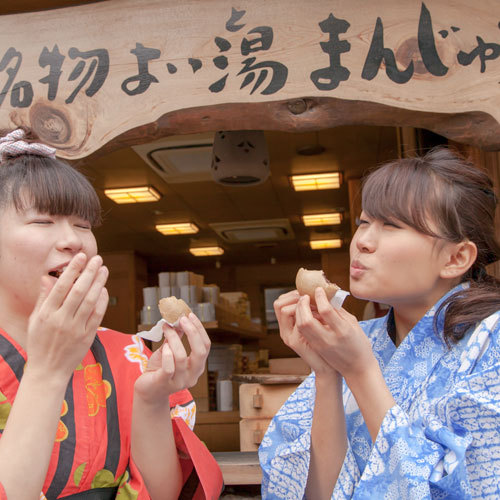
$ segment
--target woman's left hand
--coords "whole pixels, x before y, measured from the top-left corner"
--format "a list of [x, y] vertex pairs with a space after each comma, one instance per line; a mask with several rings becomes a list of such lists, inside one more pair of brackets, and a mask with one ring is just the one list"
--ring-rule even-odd
[[199, 319], [192, 313], [187, 317], [183, 316], [180, 320], [180, 326], [187, 337], [191, 350], [190, 354], [188, 355], [178, 333], [166, 324], [163, 326], [165, 338], [164, 344], [151, 355], [146, 372], [139, 377], [135, 384], [135, 391], [145, 402], [159, 405], [168, 403], [168, 397], [175, 392], [194, 386], [205, 368], [205, 364], [210, 350], [210, 340], [206, 331]]
[[362, 374], [368, 369], [374, 368], [374, 363], [378, 364], [373, 354], [370, 342], [361, 328], [355, 316], [342, 309], [335, 309], [329, 302], [323, 289], [317, 287], [315, 294], [317, 313], [311, 310], [309, 296], [302, 296], [298, 303], [296, 313], [296, 324], [299, 331], [304, 337], [308, 343], [329, 365], [340, 373], [347, 380]]

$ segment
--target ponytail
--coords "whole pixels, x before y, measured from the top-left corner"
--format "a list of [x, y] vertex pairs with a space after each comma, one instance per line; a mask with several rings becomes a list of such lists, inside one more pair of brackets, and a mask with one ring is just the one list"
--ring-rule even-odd
[[445, 341], [448, 345], [455, 343], [462, 339], [467, 331], [485, 318], [489, 316], [500, 309], [500, 280], [486, 273], [483, 266], [480, 271], [481, 275], [469, 282], [470, 286], [448, 297], [440, 306], [435, 316], [435, 327], [437, 331], [436, 321], [442, 310], [446, 309], [444, 320], [444, 324], [443, 333]]

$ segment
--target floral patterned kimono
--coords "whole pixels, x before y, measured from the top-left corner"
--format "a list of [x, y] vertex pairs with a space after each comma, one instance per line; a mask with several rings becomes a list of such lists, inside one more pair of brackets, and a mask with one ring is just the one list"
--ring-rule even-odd
[[[397, 349], [389, 337], [386, 326], [392, 314], [360, 324], [372, 343], [372, 347], [396, 404], [386, 414], [374, 444], [353, 395], [344, 384], [344, 401], [348, 442], [346, 457], [332, 496], [333, 499], [366, 499], [370, 500], [500, 498], [500, 310], [486, 318], [450, 349], [434, 331], [433, 324], [438, 303], [415, 326]], [[291, 396], [273, 419], [260, 446], [259, 455], [263, 470], [262, 499], [304, 499], [310, 456], [310, 436], [315, 398], [315, 379], [312, 373]], [[441, 314], [436, 323], [441, 332], [443, 321]]]
[[[41, 498], [50, 500], [67, 497], [86, 491], [88, 496], [80, 498], [96, 500], [115, 498], [127, 500], [145, 500], [150, 498], [140, 474], [130, 457], [131, 417], [134, 383], [146, 367], [150, 353], [139, 337], [100, 328], [91, 349], [74, 372], [66, 391], [52, 455]], [[222, 491], [222, 477], [219, 467], [205, 446], [192, 432], [195, 416], [195, 404], [188, 390], [173, 394], [170, 398], [174, 435], [181, 462], [184, 486], [181, 497], [188, 499], [217, 499]], [[0, 329], [0, 435], [4, 428], [21, 379], [26, 361], [26, 353], [8, 334]], [[6, 496], [0, 483], [0, 500], [4, 500]]]

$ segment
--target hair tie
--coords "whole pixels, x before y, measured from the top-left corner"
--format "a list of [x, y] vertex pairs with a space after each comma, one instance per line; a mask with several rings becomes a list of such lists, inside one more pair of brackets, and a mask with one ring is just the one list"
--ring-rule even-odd
[[5, 163], [8, 159], [26, 154], [30, 154], [45, 157], [56, 158], [56, 149], [40, 143], [30, 143], [25, 141], [26, 135], [23, 129], [16, 129], [5, 136], [0, 138], [0, 164]]

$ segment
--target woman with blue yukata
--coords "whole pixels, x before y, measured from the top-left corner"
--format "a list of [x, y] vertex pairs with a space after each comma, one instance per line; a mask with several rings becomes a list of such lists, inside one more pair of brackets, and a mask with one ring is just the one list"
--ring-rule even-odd
[[422, 157], [397, 160], [372, 172], [364, 181], [362, 199], [363, 210], [350, 247], [350, 293], [356, 297], [392, 306], [385, 317], [359, 323], [353, 315], [330, 305], [322, 288], [315, 291], [315, 304], [295, 290], [279, 297], [274, 304], [282, 338], [313, 370], [274, 417], [258, 451], [263, 472], [263, 499], [429, 499], [500, 498], [500, 304], [499, 281], [486, 273], [485, 266], [499, 258], [500, 248], [495, 238], [494, 215], [497, 200], [489, 176], [449, 150], [438, 147]]

